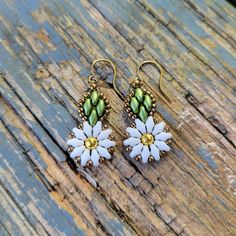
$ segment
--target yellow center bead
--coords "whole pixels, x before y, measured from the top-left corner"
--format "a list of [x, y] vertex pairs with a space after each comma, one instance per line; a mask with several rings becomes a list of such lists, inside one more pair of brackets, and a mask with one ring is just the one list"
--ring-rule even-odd
[[91, 150], [96, 148], [98, 144], [98, 143], [97, 139], [93, 137], [88, 137], [90, 138], [87, 138], [85, 142], [85, 146], [86, 148]]
[[141, 138], [141, 142], [145, 145], [150, 145], [154, 142], [154, 138], [152, 134], [146, 133], [144, 134], [143, 134]]

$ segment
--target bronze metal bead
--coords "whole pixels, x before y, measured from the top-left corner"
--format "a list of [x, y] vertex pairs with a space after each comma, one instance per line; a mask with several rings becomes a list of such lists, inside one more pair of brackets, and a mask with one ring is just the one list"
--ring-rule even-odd
[[113, 154], [115, 150], [114, 147], [111, 147], [108, 149], [109, 153]]
[[141, 156], [139, 155], [135, 157], [136, 162], [137, 161], [140, 161], [141, 160]]
[[150, 162], [154, 161], [154, 157], [152, 156], [150, 156], [148, 160]]
[[67, 151], [70, 153], [75, 149], [72, 147], [68, 147]]
[[70, 139], [74, 138], [74, 133], [72, 132], [70, 132], [68, 136], [69, 136], [69, 140]]
[[87, 161], [86, 166], [90, 168], [91, 168], [93, 164], [92, 160], [88, 160], [90, 161]]
[[79, 164], [80, 164], [81, 158], [80, 157], [76, 157], [75, 162]]
[[171, 139], [167, 140], [166, 144], [167, 143], [169, 146], [172, 142], [172, 141]]
[[99, 160], [100, 163], [104, 163], [105, 162], [105, 158], [103, 157], [102, 156]]
[[131, 150], [131, 148], [130, 147], [126, 147], [126, 152], [130, 152]]
[[165, 151], [161, 151], [160, 154], [161, 158], [162, 157], [167, 153]]
[[106, 129], [108, 128], [108, 125], [106, 124], [104, 124], [103, 128]]
[[115, 137], [112, 135], [110, 135], [109, 138], [111, 140], [115, 140]]

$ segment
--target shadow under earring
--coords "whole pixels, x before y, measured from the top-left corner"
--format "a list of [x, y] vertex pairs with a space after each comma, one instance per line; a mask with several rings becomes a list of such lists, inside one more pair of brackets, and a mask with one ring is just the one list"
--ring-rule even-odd
[[110, 106], [107, 98], [100, 91], [97, 85], [98, 79], [94, 71], [94, 67], [97, 62], [104, 62], [109, 63], [112, 67], [114, 71], [114, 78], [116, 75], [116, 69], [114, 65], [111, 61], [104, 59], [99, 59], [94, 61], [91, 67], [92, 75], [88, 79], [89, 88], [87, 92], [85, 92], [83, 96], [79, 101], [79, 107], [78, 111], [82, 121], [77, 127], [73, 128], [71, 133], [69, 135], [69, 140], [67, 141], [68, 147], [68, 152], [70, 153], [70, 157], [75, 160], [76, 163], [82, 166], [97, 166], [106, 159], [110, 159], [114, 151], [114, 147], [116, 144], [112, 135], [112, 129], [108, 129], [108, 126], [102, 122], [106, 118], [109, 113]]
[[[146, 90], [143, 86], [142, 80], [139, 74], [140, 67], [146, 64], [154, 64], [159, 69], [160, 75], [160, 87], [161, 93], [162, 71], [161, 66], [154, 61], [144, 61], [138, 68], [138, 77], [131, 83], [130, 90], [128, 95], [125, 99], [125, 108], [128, 113], [128, 115], [133, 122], [130, 127], [127, 128], [125, 137], [124, 144], [127, 147], [126, 150], [129, 154], [130, 158], [134, 159], [143, 163], [154, 160], [159, 161], [161, 156], [170, 151], [169, 143], [172, 136], [165, 127], [165, 122], [158, 123], [158, 120], [153, 117], [154, 113], [155, 113], [156, 101], [154, 97], [151, 92]], [[115, 82], [113, 85], [118, 92]]]

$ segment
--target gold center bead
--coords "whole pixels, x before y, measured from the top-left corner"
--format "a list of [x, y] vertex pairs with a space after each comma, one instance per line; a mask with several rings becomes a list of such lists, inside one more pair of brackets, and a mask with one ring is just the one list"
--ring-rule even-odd
[[85, 142], [85, 146], [86, 148], [91, 150], [96, 148], [98, 144], [98, 143], [97, 139], [93, 137], [88, 137], [90, 138], [87, 138]]
[[154, 138], [152, 134], [146, 133], [144, 134], [143, 134], [141, 138], [141, 142], [145, 145], [150, 145], [154, 142]]

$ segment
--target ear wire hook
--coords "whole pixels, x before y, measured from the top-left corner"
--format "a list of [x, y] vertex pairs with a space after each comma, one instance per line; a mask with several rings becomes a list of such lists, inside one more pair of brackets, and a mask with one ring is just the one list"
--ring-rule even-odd
[[155, 61], [147, 60], [148, 61], [144, 61], [138, 66], [137, 73], [138, 77], [142, 82], [143, 80], [143, 79], [141, 75], [140, 74], [141, 67], [148, 64], [152, 64], [152, 65], [156, 66], [159, 71], [160, 75], [159, 80], [159, 89], [162, 95], [171, 103], [171, 100], [166, 93], [167, 92], [164, 92], [162, 84], [163, 84], [163, 69], [161, 65]]
[[109, 64], [110, 64], [111, 68], [112, 66], [113, 72], [113, 81], [116, 80], [116, 75], [117, 73], [115, 64], [110, 60], [109, 59], [99, 58], [101, 59], [94, 60], [91, 66], [91, 71], [92, 75], [91, 76], [90, 75], [88, 79], [91, 84], [95, 82], [96, 83], [98, 82], [99, 78], [98, 79], [97, 74], [95, 68], [95, 64], [99, 62], [105, 62]]

